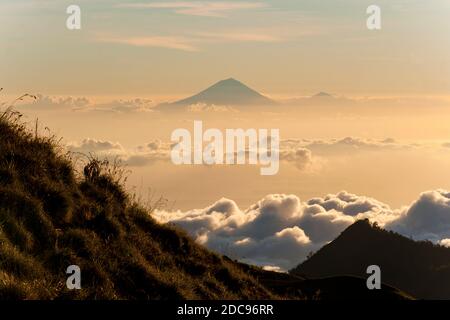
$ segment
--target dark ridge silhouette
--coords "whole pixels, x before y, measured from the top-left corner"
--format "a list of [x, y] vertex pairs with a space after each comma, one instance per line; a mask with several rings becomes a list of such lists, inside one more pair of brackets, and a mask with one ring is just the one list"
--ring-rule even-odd
[[255, 276], [259, 282], [269, 288], [275, 293], [281, 296], [311, 300], [410, 300], [414, 298], [398, 289], [383, 284], [380, 290], [368, 290], [365, 278], [361, 278], [352, 276], [337, 276], [313, 279], [309, 279], [302, 276], [286, 273], [279, 273], [267, 271], [251, 266], [240, 264], [244, 270], [249, 270], [251, 274]]
[[331, 98], [335, 97], [333, 95], [326, 92], [320, 92], [312, 96], [312, 98]]
[[450, 249], [425, 241], [417, 242], [393, 232], [382, 229], [366, 220], [361, 220], [349, 227], [337, 238], [332, 242], [326, 245], [307, 260], [291, 271], [292, 275], [302, 275], [311, 278], [319, 278], [344, 275], [367, 278], [366, 270], [369, 265], [377, 265], [381, 268], [382, 282], [408, 293], [417, 298], [428, 299], [450, 299]]
[[200, 104], [222, 106], [238, 107], [253, 106], [269, 106], [277, 104], [274, 101], [262, 95], [256, 91], [250, 88], [241, 82], [232, 78], [229, 78], [218, 82], [205, 90], [193, 96], [171, 103], [162, 104], [157, 107], [162, 108], [170, 108], [183, 107]]

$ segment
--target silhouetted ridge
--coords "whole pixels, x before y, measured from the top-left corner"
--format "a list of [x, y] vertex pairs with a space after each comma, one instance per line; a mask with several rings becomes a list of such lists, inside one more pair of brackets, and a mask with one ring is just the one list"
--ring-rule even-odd
[[427, 242], [417, 242], [393, 232], [385, 230], [371, 224], [366, 220], [361, 220], [347, 228], [338, 238], [326, 245], [315, 254], [297, 267], [291, 273], [308, 277], [317, 278], [342, 275], [348, 275], [367, 278], [366, 270], [369, 265], [379, 265], [382, 273], [382, 282], [400, 289], [418, 298], [437, 299], [450, 299], [450, 249]]
[[326, 92], [320, 92], [316, 94], [312, 97], [315, 98], [331, 98], [334, 96]]

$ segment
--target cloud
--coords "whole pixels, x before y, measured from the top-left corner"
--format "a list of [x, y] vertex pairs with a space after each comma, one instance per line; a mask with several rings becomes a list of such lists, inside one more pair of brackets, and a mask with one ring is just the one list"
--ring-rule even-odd
[[316, 198], [303, 202], [295, 195], [272, 194], [265, 197], [245, 210], [241, 210], [233, 200], [223, 198], [209, 207], [182, 212], [155, 211], [154, 217], [162, 223], [171, 222], [185, 229], [199, 242], [211, 249], [242, 261], [279, 270], [288, 270], [304, 260], [309, 252], [317, 250], [334, 239], [346, 228], [357, 220], [368, 219], [386, 229], [394, 231], [417, 240], [429, 240], [441, 245], [450, 247], [450, 192], [442, 190], [424, 192], [410, 206], [392, 210], [388, 205], [370, 197], [360, 196], [343, 191], [338, 193]]
[[445, 247], [449, 247], [450, 249], [450, 239], [443, 239], [439, 241], [439, 244]]
[[68, 144], [68, 149], [72, 152], [77, 152], [87, 154], [91, 153], [114, 154], [124, 154], [125, 152], [124, 148], [118, 143], [107, 141], [92, 139], [88, 138], [78, 142], [73, 142]]
[[316, 159], [314, 159], [310, 150], [302, 147], [296, 148], [289, 148], [282, 144], [280, 148], [280, 160], [288, 162], [293, 164], [300, 170], [304, 170], [312, 167], [316, 163]]
[[[100, 157], [111, 159], [117, 157], [127, 164], [134, 167], [139, 167], [153, 164], [158, 161], [171, 161], [170, 155], [173, 143], [169, 142], [164, 142], [160, 140], [154, 140], [146, 144], [131, 148], [124, 148], [120, 143], [116, 142], [87, 138], [78, 142], [71, 142], [67, 144], [68, 151], [86, 154], [92, 153]], [[320, 164], [320, 159], [314, 158], [309, 150], [304, 148], [293, 148], [289, 146], [280, 145], [280, 160], [293, 165], [299, 170], [306, 171], [318, 168]], [[257, 152], [249, 149], [245, 153], [247, 160], [252, 152]], [[111, 110], [110, 106], [100, 109]], [[134, 103], [132, 108], [137, 107]], [[127, 111], [129, 107], [124, 107]]]
[[174, 49], [191, 52], [198, 51], [198, 49], [192, 42], [194, 41], [190, 38], [185, 37], [165, 36], [147, 36], [143, 37], [98, 37], [96, 41], [108, 43], [124, 44], [139, 47], [156, 47], [163, 48]]
[[286, 147], [295, 148], [305, 148], [318, 155], [324, 155], [349, 154], [349, 152], [364, 151], [402, 150], [418, 148], [421, 145], [399, 142], [392, 138], [380, 139], [367, 139], [356, 137], [345, 137], [340, 139], [318, 140], [292, 139], [281, 141]]
[[188, 106], [187, 109], [188, 112], [196, 113], [213, 112], [237, 112], [239, 111], [233, 108], [233, 107], [217, 105], [211, 105], [203, 103], [199, 103], [197, 104], [193, 104]]
[[295, 195], [272, 194], [265, 197], [245, 210], [241, 210], [235, 202], [229, 199], [222, 199], [207, 208], [191, 210], [186, 212], [178, 211], [174, 212], [158, 211], [154, 213], [155, 218], [162, 222], [171, 222], [185, 229], [199, 242], [214, 250], [240, 260], [262, 266], [276, 267], [286, 270], [293, 267], [305, 259], [309, 252], [315, 251], [334, 238], [347, 227], [359, 219], [370, 218], [382, 226], [399, 217], [402, 213], [392, 210], [386, 205], [371, 198], [357, 196], [344, 191], [334, 195], [329, 195], [323, 198], [316, 198], [304, 203]]
[[225, 17], [228, 13], [239, 10], [265, 8], [267, 4], [260, 2], [248, 2], [242, 1], [238, 2], [224, 1], [219, 2], [205, 1], [169, 1], [165, 2], [141, 3], [121, 4], [117, 7], [126, 8], [132, 8], [141, 9], [145, 8], [154, 9], [168, 9], [172, 10], [177, 14], [198, 16], [211, 17]]
[[65, 97], [58, 97], [46, 96], [41, 94], [37, 94], [36, 99], [30, 100], [25, 100], [22, 102], [16, 104], [17, 109], [36, 110], [48, 110], [57, 108], [57, 109], [61, 110], [63, 109], [68, 110], [76, 108], [80, 108], [88, 106], [90, 103], [89, 99], [82, 97], [73, 97], [69, 96]]
[[92, 111], [101, 112], [125, 113], [144, 112], [153, 112], [154, 102], [149, 99], [138, 98], [132, 99], [119, 99], [106, 102], [96, 103], [85, 97], [75, 97], [67, 96], [61, 97], [49, 96], [38, 94], [35, 99], [25, 99], [22, 101], [18, 101], [15, 105], [19, 110], [30, 111], [45, 111], [56, 110], [81, 111], [88, 112]]
[[450, 236], [450, 192], [443, 190], [435, 190], [422, 193], [418, 199], [404, 213], [399, 219], [387, 225], [387, 228], [405, 235], [417, 240], [429, 240], [435, 242], [443, 241], [446, 245]]
[[240, 30], [242, 31], [226, 32], [201, 32], [194, 34], [197, 36], [203, 38], [204, 41], [213, 42], [256, 42], [267, 43], [283, 41], [281, 37], [277, 35], [271, 34], [269, 30], [254, 31], [250, 31]]
[[144, 145], [141, 145], [131, 149], [124, 148], [120, 143], [88, 138], [78, 142], [72, 142], [67, 144], [68, 151], [77, 153], [90, 154], [94, 154], [100, 158], [113, 159], [118, 159], [124, 162], [123, 163], [132, 167], [137, 167], [150, 165], [158, 161], [170, 161], [170, 144], [158, 140], [154, 140]]
[[269, 30], [237, 30], [223, 32], [219, 31], [215, 32], [199, 32], [191, 33], [175, 36], [159, 35], [137, 36], [120, 36], [98, 35], [95, 40], [99, 42], [120, 44], [138, 47], [154, 47], [172, 49], [190, 52], [200, 51], [200, 44], [223, 43], [234, 43], [238, 42], [253, 43], [273, 43], [287, 40], [278, 34], [275, 34]]

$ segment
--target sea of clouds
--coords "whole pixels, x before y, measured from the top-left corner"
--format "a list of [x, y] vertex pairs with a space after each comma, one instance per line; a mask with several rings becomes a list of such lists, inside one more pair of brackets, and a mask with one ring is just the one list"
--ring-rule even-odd
[[442, 190], [423, 192], [410, 206], [394, 209], [373, 198], [355, 195], [344, 191], [321, 198], [314, 198], [304, 202], [294, 195], [276, 194], [268, 195], [243, 211], [233, 200], [224, 198], [205, 208], [186, 211], [177, 211], [173, 212], [160, 210], [154, 212], [154, 218], [163, 223], [172, 223], [184, 229], [200, 243], [215, 251], [241, 261], [266, 267], [275, 270], [289, 270], [303, 261], [309, 253], [317, 250], [334, 239], [345, 229], [357, 220], [367, 218], [385, 229], [394, 231], [416, 240], [428, 240], [448, 246], [450, 242], [450, 192]]

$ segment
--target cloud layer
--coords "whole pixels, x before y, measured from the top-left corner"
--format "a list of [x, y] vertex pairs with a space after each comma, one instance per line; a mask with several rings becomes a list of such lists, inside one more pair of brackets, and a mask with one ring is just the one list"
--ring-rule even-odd
[[67, 144], [68, 151], [76, 153], [81, 153], [87, 155], [92, 154], [97, 156], [100, 158], [114, 159], [116, 158], [122, 161], [126, 164], [132, 167], [137, 167], [149, 165], [158, 161], [170, 161], [170, 144], [157, 140], [150, 141], [149, 143], [135, 147], [136, 148], [128, 149], [124, 148], [120, 143], [102, 140], [88, 138], [78, 142], [72, 142]]
[[149, 99], [140, 98], [130, 99], [122, 99], [107, 101], [109, 102], [96, 103], [85, 97], [75, 97], [67, 96], [61, 97], [49, 96], [38, 94], [32, 101], [28, 100], [25, 100], [16, 104], [16, 106], [19, 110], [30, 111], [54, 111], [56, 110], [94, 112], [108, 112], [121, 114], [125, 113], [146, 112], [153, 112], [152, 107], [154, 106], [154, 102]]
[[302, 262], [311, 251], [315, 251], [334, 239], [347, 227], [357, 220], [367, 218], [385, 228], [419, 240], [430, 240], [445, 246], [450, 246], [450, 193], [442, 190], [424, 192], [411, 206], [393, 210], [387, 205], [373, 198], [355, 195], [344, 191], [303, 202], [295, 195], [272, 194], [267, 196], [245, 210], [241, 210], [235, 202], [229, 199], [222, 199], [208, 207], [184, 212], [178, 211], [174, 212], [158, 211], [154, 213], [155, 218], [163, 223], [170, 222], [178, 225], [189, 232], [197, 241], [216, 251], [242, 261], [275, 269], [287, 270]]
[[[67, 149], [72, 152], [86, 154], [94, 154], [102, 158], [119, 158], [127, 164], [134, 167], [149, 165], [157, 161], [171, 161], [170, 153], [173, 143], [156, 140], [151, 141], [147, 144], [138, 146], [130, 149], [123, 147], [120, 143], [111, 141], [88, 138], [78, 142], [71, 142], [67, 144]], [[315, 170], [320, 164], [320, 160], [313, 157], [311, 151], [305, 148], [294, 146], [286, 143], [280, 145], [280, 161], [294, 165], [298, 169], [302, 171]], [[246, 159], [248, 159], [251, 151], [247, 150], [246, 155]]]

